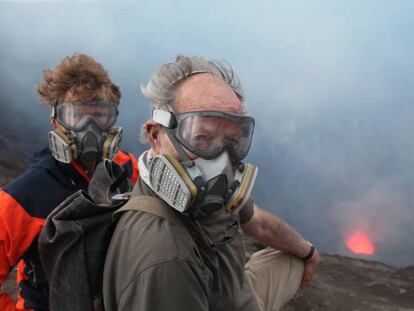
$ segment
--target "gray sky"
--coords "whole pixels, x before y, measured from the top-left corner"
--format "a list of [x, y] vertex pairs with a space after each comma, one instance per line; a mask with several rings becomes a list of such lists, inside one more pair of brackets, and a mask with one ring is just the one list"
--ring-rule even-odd
[[364, 231], [373, 241], [377, 249], [376, 254], [370, 258], [397, 265], [414, 264], [413, 221], [414, 153], [413, 58], [414, 36], [413, 3], [406, 1], [217, 1], [154, 0], [150, 1], [0, 1], [0, 114], [15, 121], [7, 130], [18, 131], [24, 124], [36, 144], [46, 143], [49, 110], [40, 106], [34, 90], [43, 69], [55, 66], [63, 56], [84, 52], [91, 54], [109, 70], [114, 81], [121, 86], [123, 97], [119, 121], [126, 131], [123, 147], [138, 153], [145, 148], [137, 143], [138, 127], [149, 115], [149, 107], [138, 88], [162, 62], [170, 61], [178, 54], [190, 54], [229, 61], [239, 74], [246, 91], [249, 112], [257, 121], [254, 143], [248, 160], [258, 165], [260, 171], [254, 195], [259, 204], [283, 217], [324, 252], [352, 255], [344, 244], [348, 236], [357, 231]]

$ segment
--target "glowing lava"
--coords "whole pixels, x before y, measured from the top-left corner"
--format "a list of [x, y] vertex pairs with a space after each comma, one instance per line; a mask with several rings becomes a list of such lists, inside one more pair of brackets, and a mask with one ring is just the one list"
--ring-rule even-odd
[[370, 255], [374, 254], [375, 250], [374, 244], [371, 240], [365, 233], [361, 232], [354, 232], [349, 238], [346, 243], [347, 246], [353, 253], [358, 254]]

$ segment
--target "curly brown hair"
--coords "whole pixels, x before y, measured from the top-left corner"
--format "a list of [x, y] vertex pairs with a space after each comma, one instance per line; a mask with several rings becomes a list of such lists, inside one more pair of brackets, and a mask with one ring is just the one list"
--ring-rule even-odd
[[49, 106], [55, 106], [63, 102], [66, 95], [69, 93], [78, 97], [82, 101], [91, 101], [96, 99], [98, 93], [104, 92], [108, 100], [113, 101], [119, 105], [121, 94], [119, 87], [113, 83], [109, 77], [108, 73], [101, 64], [95, 61], [91, 56], [84, 54], [78, 54], [76, 53], [72, 56], [65, 57], [56, 68], [43, 71], [43, 77], [44, 81], [37, 86], [37, 92], [39, 93], [42, 103]]

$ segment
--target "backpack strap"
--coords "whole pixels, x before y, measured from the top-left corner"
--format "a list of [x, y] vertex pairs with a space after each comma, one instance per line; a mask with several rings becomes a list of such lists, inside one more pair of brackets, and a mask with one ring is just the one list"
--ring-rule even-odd
[[117, 214], [126, 211], [141, 211], [159, 216], [176, 225], [183, 227], [188, 231], [186, 227], [182, 221], [169, 206], [164, 203], [159, 199], [155, 197], [151, 196], [143, 195], [137, 195], [131, 197], [129, 201], [123, 206], [117, 210], [114, 214]]
[[121, 212], [132, 211], [140, 211], [156, 215], [174, 224], [179, 227], [183, 228], [187, 234], [187, 238], [193, 243], [195, 251], [201, 263], [205, 262], [204, 261], [200, 252], [198, 244], [201, 243], [200, 245], [206, 245], [206, 242], [204, 238], [200, 237], [200, 233], [198, 231], [191, 222], [181, 218], [175, 213], [173, 209], [161, 200], [155, 197], [146, 195], [139, 194], [137, 195], [133, 194], [133, 195], [126, 204], [114, 212], [113, 215], [119, 217]]

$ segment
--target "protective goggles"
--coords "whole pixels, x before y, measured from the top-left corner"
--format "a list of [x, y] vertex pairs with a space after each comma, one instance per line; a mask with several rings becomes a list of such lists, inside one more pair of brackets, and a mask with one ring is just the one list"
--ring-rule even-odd
[[175, 137], [180, 143], [197, 156], [207, 159], [213, 159], [227, 149], [232, 159], [239, 161], [246, 157], [250, 148], [254, 127], [254, 118], [247, 116], [243, 116], [217, 111], [202, 111], [182, 113], [177, 115], [167, 111], [156, 109], [153, 112], [153, 120], [167, 128], [175, 129]]
[[54, 115], [59, 123], [63, 125], [66, 128], [77, 131], [81, 130], [87, 126], [92, 118], [98, 127], [103, 130], [107, 130], [115, 124], [118, 113], [117, 105], [111, 101], [101, 101], [95, 101], [86, 103], [82, 102], [71, 102], [69, 103], [65, 102], [54, 108]]

